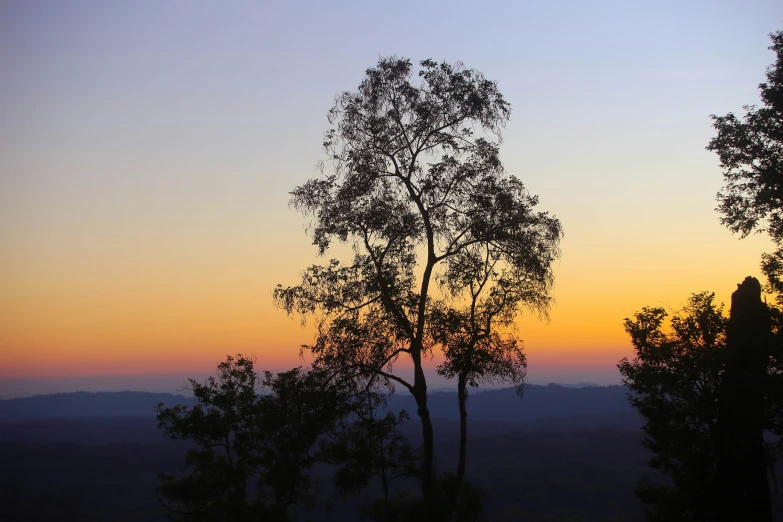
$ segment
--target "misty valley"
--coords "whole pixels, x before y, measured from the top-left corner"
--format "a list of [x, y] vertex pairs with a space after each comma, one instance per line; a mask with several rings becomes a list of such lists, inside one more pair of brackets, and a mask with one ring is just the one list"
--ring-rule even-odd
[[[628, 405], [624, 386], [578, 387], [529, 385], [521, 401], [512, 389], [489, 390], [471, 395], [472, 414], [469, 435], [472, 453], [467, 472], [468, 479], [485, 492], [485, 514], [489, 521], [642, 521], [642, 505], [632, 493], [641, 476], [652, 473], [645, 465], [651, 455], [642, 447], [641, 416]], [[35, 521], [167, 521], [169, 515], [157, 499], [158, 472], [182, 473], [187, 442], [170, 441], [157, 429], [153, 409], [156, 404], [192, 404], [194, 399], [177, 395], [134, 392], [96, 393], [85, 392], [0, 400], [0, 519], [10, 522]], [[314, 508], [297, 512], [295, 520], [341, 521], [355, 513], [363, 498], [335, 495], [331, 485], [331, 470], [324, 464], [314, 470], [321, 500]], [[456, 425], [458, 417], [455, 392], [433, 392], [431, 402], [438, 440], [437, 465], [447, 469], [453, 466], [458, 445]], [[389, 408], [413, 408], [412, 400], [394, 394]], [[413, 440], [418, 436], [415, 423], [408, 423], [406, 435]], [[783, 502], [777, 497], [774, 505], [776, 518], [783, 516]], [[400, 488], [415, 492], [416, 484], [400, 484]], [[330, 496], [332, 505], [328, 509], [325, 502]], [[783, 475], [783, 468], [778, 465], [778, 476]]]
[[[472, 395], [470, 436], [472, 456], [466, 475], [486, 492], [486, 513], [489, 520], [626, 521], [641, 520], [641, 507], [633, 496], [633, 487], [645, 471], [647, 455], [641, 445], [640, 418], [627, 404], [623, 387], [594, 387], [529, 386], [522, 401], [512, 389], [490, 390]], [[156, 499], [157, 472], [181, 472], [187, 443], [169, 441], [157, 429], [152, 407], [160, 401], [170, 404], [189, 401], [184, 396], [123, 392], [64, 394], [0, 401], [0, 519], [10, 521], [107, 521], [168, 520], [166, 511]], [[452, 467], [457, 448], [455, 425], [458, 417], [456, 393], [438, 392], [432, 394], [432, 410], [438, 433], [438, 466]], [[299, 514], [298, 520], [341, 520], [361, 499], [347, 497], [343, 506], [337, 501], [329, 513], [322, 505]], [[316, 470], [322, 497], [331, 496], [329, 469], [325, 466]], [[414, 405], [403, 397], [393, 396], [390, 408], [410, 408]], [[412, 439], [417, 436], [415, 423], [406, 426]], [[415, 485], [403, 483], [401, 487], [415, 489]]]

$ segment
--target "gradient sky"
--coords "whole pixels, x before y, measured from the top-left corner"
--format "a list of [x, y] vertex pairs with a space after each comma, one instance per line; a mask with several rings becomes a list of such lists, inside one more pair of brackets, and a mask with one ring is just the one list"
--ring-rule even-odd
[[59, 378], [75, 389], [97, 376], [121, 376], [125, 387], [151, 386], [134, 375], [205, 373], [228, 353], [253, 353], [264, 367], [283, 368], [297, 364], [298, 346], [313, 334], [272, 306], [271, 291], [276, 283], [296, 284], [299, 271], [318, 259], [303, 229], [307, 220], [288, 207], [288, 190], [316, 175], [327, 112], [338, 92], [353, 89], [381, 55], [461, 61], [493, 78], [514, 109], [502, 148], [505, 165], [562, 221], [566, 234], [556, 272], [555, 304], [548, 324], [526, 315], [519, 320], [532, 382], [619, 381], [614, 364], [631, 351], [621, 321], [645, 305], [679, 308], [693, 291], [714, 290], [723, 301], [746, 275], [759, 276], [759, 256], [770, 244], [762, 235], [740, 240], [719, 224], [714, 201], [722, 181], [716, 157], [703, 149], [713, 134], [709, 115], [735, 111], [758, 100], [757, 86], [773, 59], [767, 34], [783, 27], [783, 4], [779, 1], [378, 2], [14, 1], [0, 2], [0, 377], [7, 386], [29, 379]]

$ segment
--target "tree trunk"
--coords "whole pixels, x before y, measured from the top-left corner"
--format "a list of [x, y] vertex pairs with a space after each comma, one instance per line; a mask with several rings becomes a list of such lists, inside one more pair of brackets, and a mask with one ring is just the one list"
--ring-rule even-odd
[[458, 381], [458, 396], [460, 419], [460, 432], [459, 453], [457, 471], [457, 490], [461, 487], [464, 478], [466, 466], [467, 430], [467, 412], [466, 408], [467, 392], [466, 386], [467, 386], [466, 378], [460, 374]]
[[385, 512], [388, 512], [389, 488], [385, 467], [382, 467], [380, 476], [382, 485], [383, 493], [384, 508]]
[[725, 356], [725, 372], [719, 389], [717, 429], [718, 433], [717, 494], [716, 498], [720, 520], [730, 521], [767, 522], [772, 521], [771, 506], [763, 432], [765, 384], [770, 353], [772, 345], [770, 316], [767, 307], [761, 300], [761, 284], [754, 278], [748, 277], [732, 295], [730, 318], [727, 332]]
[[421, 486], [427, 520], [434, 520], [435, 511], [433, 490], [434, 480], [433, 466], [434, 460], [434, 434], [432, 422], [427, 404], [427, 390], [426, 381], [419, 357], [414, 357], [415, 374], [413, 394], [417, 404], [417, 411], [422, 424], [422, 455]]

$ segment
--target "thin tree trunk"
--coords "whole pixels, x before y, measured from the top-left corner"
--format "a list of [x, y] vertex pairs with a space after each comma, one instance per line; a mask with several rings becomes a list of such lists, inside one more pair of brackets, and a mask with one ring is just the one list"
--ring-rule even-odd
[[434, 434], [432, 422], [427, 404], [427, 387], [420, 356], [414, 356], [414, 363], [415, 369], [413, 394], [417, 404], [417, 411], [422, 424], [422, 456], [421, 485], [427, 520], [433, 520], [435, 511], [433, 490], [434, 478], [433, 474], [434, 452]]
[[467, 398], [466, 379], [463, 375], [460, 375], [458, 381], [458, 396], [460, 419], [460, 431], [459, 454], [457, 470], [457, 488], [460, 488], [464, 479], [466, 464], [467, 432], [467, 417], [466, 402]]
[[422, 403], [417, 397], [418, 413], [422, 423], [423, 448], [422, 461], [422, 493], [425, 505], [428, 511], [432, 512], [434, 508], [434, 497], [433, 493], [434, 475], [433, 471], [434, 455], [434, 433], [429, 411], [426, 405], [426, 394], [424, 394]]
[[383, 493], [384, 505], [384, 509], [385, 513], [388, 513], [389, 488], [388, 480], [387, 477], [385, 467], [382, 467], [380, 476], [382, 485]]
[[421, 359], [426, 313], [425, 315], [429, 283], [435, 263], [433, 234], [429, 219], [418, 201], [427, 232], [428, 246], [428, 260], [422, 276], [421, 290], [419, 298], [416, 328], [416, 334], [411, 347], [411, 355], [414, 365], [414, 381], [413, 392], [417, 405], [417, 411], [422, 424], [422, 465], [421, 484], [424, 503], [426, 521], [436, 521], [436, 515], [434, 490], [434, 435], [432, 422], [427, 404], [427, 387]]

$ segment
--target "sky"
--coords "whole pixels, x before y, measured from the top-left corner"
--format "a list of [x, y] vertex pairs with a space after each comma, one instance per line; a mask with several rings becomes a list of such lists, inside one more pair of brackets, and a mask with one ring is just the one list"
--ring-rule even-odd
[[301, 270], [319, 259], [305, 232], [307, 219], [288, 207], [290, 189], [317, 175], [327, 114], [337, 93], [355, 88], [381, 55], [460, 62], [494, 80], [513, 110], [501, 150], [503, 162], [565, 227], [561, 259], [555, 264], [555, 303], [547, 322], [525, 313], [517, 322], [528, 358], [530, 382], [619, 382], [616, 361], [633, 353], [622, 322], [644, 306], [682, 307], [690, 293], [709, 289], [725, 302], [745, 275], [760, 277], [759, 258], [771, 245], [763, 235], [741, 239], [720, 225], [714, 196], [723, 184], [716, 156], [704, 149], [713, 134], [709, 115], [736, 111], [758, 101], [757, 86], [773, 58], [767, 34], [783, 27], [783, 4], [776, 1], [373, 2], [37, 1], [0, 2], [0, 395], [83, 389], [153, 389], [181, 383], [186, 375], [205, 375], [230, 353], [254, 355], [262, 368], [283, 369], [299, 364], [299, 346], [312, 340], [312, 331], [271, 304], [275, 284], [296, 284]]

